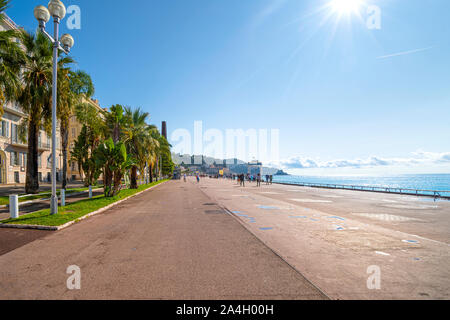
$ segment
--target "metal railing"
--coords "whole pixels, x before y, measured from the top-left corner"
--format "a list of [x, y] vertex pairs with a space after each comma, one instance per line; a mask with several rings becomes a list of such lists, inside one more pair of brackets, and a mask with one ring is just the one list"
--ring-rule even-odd
[[450, 200], [450, 191], [442, 190], [429, 190], [415, 189], [396, 187], [372, 186], [349, 185], [341, 184], [330, 184], [318, 183], [296, 182], [275, 182], [273, 183], [288, 185], [295, 185], [307, 187], [318, 188], [335, 189], [348, 190], [361, 191], [372, 192], [387, 193], [407, 195], [418, 196], [432, 197], [436, 199], [445, 199]]

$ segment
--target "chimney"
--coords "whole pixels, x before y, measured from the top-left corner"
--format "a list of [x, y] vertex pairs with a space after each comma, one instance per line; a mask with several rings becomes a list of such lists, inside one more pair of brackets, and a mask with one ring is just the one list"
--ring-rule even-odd
[[162, 123], [162, 127], [161, 132], [163, 137], [164, 136], [166, 139], [167, 141], [167, 126], [166, 121], [163, 121]]

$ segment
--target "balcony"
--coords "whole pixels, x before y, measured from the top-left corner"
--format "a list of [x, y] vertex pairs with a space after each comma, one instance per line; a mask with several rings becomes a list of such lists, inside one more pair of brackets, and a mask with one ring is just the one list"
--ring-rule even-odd
[[15, 105], [9, 104], [5, 106], [4, 107], [4, 111], [15, 115], [21, 117], [25, 116], [26, 115], [22, 110], [21, 108]]
[[51, 149], [51, 145], [47, 143], [38, 143], [38, 150], [41, 151], [50, 151]]

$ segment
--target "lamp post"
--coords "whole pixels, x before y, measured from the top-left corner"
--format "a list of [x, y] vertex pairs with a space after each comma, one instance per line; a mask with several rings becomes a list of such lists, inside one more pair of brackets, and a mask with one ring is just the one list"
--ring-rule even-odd
[[[52, 185], [51, 208], [51, 214], [58, 214], [58, 199], [56, 191], [56, 135], [57, 113], [57, 81], [58, 59], [58, 52], [60, 50], [67, 54], [69, 53], [74, 44], [74, 39], [68, 34], [64, 34], [59, 40], [59, 27], [60, 21], [66, 16], [66, 9], [63, 3], [59, 0], [51, 0], [48, 4], [48, 10], [45, 6], [39, 5], [34, 10], [34, 17], [38, 20], [40, 31], [50, 40], [53, 45], [53, 74], [52, 97]], [[52, 37], [45, 29], [46, 24], [50, 19], [52, 15], [54, 23], [54, 36]]]

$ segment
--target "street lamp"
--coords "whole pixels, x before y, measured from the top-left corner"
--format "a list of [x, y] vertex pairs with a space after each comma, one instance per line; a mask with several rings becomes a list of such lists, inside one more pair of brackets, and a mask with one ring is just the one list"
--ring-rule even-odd
[[[58, 52], [60, 50], [67, 54], [69, 53], [74, 44], [74, 39], [68, 34], [63, 34], [59, 41], [59, 27], [60, 21], [66, 16], [66, 9], [63, 3], [59, 0], [51, 0], [48, 4], [48, 10], [45, 6], [39, 5], [34, 10], [34, 17], [38, 20], [40, 31], [50, 40], [53, 45], [53, 74], [52, 97], [52, 185], [51, 208], [51, 214], [58, 214], [58, 199], [56, 191], [56, 134], [57, 112], [57, 84]], [[54, 36], [52, 37], [45, 29], [46, 24], [50, 19], [52, 15], [54, 22]]]

